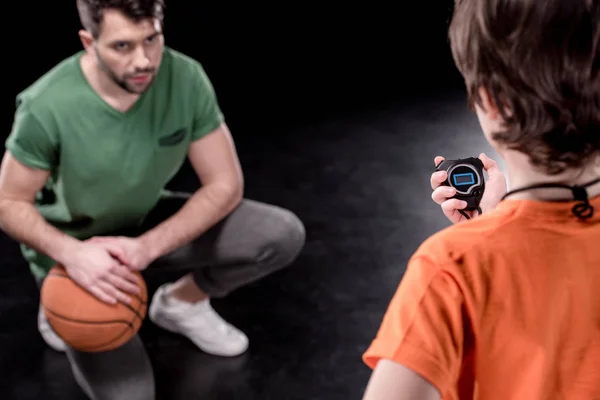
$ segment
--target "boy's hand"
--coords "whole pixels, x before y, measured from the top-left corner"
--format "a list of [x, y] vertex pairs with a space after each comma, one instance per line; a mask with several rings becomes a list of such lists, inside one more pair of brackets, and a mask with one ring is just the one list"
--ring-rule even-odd
[[[455, 195], [456, 191], [453, 187], [440, 185], [447, 179], [447, 172], [444, 171], [432, 173], [430, 182], [433, 190], [432, 197], [433, 201], [441, 206], [442, 210], [448, 219], [455, 224], [467, 219], [458, 211], [466, 208], [467, 202], [450, 198]], [[500, 202], [507, 191], [506, 179], [496, 162], [482, 153], [478, 158], [483, 162], [484, 168], [488, 176], [485, 190], [480, 205], [483, 213], [493, 210]], [[465, 213], [471, 218], [478, 216], [478, 211], [469, 211]], [[434, 160], [436, 166], [445, 159], [441, 156], [437, 156]]]

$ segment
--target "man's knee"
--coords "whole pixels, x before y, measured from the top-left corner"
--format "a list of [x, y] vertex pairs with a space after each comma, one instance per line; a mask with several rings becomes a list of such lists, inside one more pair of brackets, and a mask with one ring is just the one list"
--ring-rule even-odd
[[271, 222], [267, 230], [263, 234], [263, 241], [259, 255], [259, 263], [263, 264], [267, 263], [274, 269], [284, 268], [292, 263], [299, 255], [304, 247], [306, 239], [305, 227], [301, 220], [295, 214], [288, 210], [276, 207], [272, 209]]

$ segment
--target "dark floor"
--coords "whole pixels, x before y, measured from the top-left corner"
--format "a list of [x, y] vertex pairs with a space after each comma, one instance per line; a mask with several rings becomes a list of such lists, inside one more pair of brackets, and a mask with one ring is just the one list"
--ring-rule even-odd
[[[249, 335], [251, 347], [247, 354], [237, 359], [220, 359], [203, 354], [182, 338], [157, 330], [147, 319], [141, 333], [154, 363], [160, 399], [262, 399], [325, 399], [360, 399], [371, 373], [360, 357], [374, 336], [388, 302], [402, 276], [407, 260], [424, 238], [448, 225], [440, 210], [431, 200], [429, 182], [434, 156], [461, 157], [476, 156], [483, 150], [494, 156], [480, 133], [475, 117], [465, 109], [464, 94], [458, 93], [411, 105], [399, 105], [386, 110], [269, 135], [256, 136], [261, 132], [234, 131], [247, 181], [247, 197], [289, 208], [300, 216], [307, 228], [307, 244], [303, 253], [292, 267], [244, 289], [224, 300], [214, 302], [215, 308]], [[55, 400], [85, 399], [73, 380], [66, 357], [45, 347], [36, 329], [38, 295], [15, 243], [0, 235], [0, 379], [2, 400]], [[190, 189], [195, 181], [189, 170], [185, 170], [172, 185], [177, 188]], [[148, 283], [151, 293], [167, 276], [155, 275]]]

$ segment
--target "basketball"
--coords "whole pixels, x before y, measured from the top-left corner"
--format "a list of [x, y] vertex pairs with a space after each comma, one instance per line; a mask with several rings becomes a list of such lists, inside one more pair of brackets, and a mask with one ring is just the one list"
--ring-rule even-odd
[[130, 304], [124, 304], [120, 302], [110, 304], [103, 302], [72, 280], [62, 266], [58, 265], [50, 270], [41, 288], [41, 305], [48, 321], [54, 331], [68, 345], [77, 350], [85, 352], [103, 352], [118, 348], [129, 340], [139, 331], [147, 310], [147, 287], [141, 274], [137, 273], [141, 290], [139, 295], [129, 294], [132, 300]]

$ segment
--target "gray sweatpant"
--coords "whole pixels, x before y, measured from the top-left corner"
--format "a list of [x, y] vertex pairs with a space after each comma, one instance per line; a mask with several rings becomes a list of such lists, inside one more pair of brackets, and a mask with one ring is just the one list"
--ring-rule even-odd
[[[304, 227], [300, 220], [289, 211], [273, 206], [244, 199], [240, 206], [227, 217], [192, 243], [158, 260], [147, 268], [173, 268], [194, 274], [195, 281], [201, 289], [211, 297], [222, 297], [240, 287], [257, 280], [292, 263], [303, 248], [305, 239]], [[86, 394], [93, 400], [155, 400], [155, 387], [152, 367], [139, 336], [135, 336], [132, 340], [116, 350], [102, 353], [84, 353], [68, 348], [67, 353], [76, 380]], [[185, 196], [175, 197], [163, 198], [149, 216], [143, 230], [151, 228], [177, 211], [186, 201]]]

